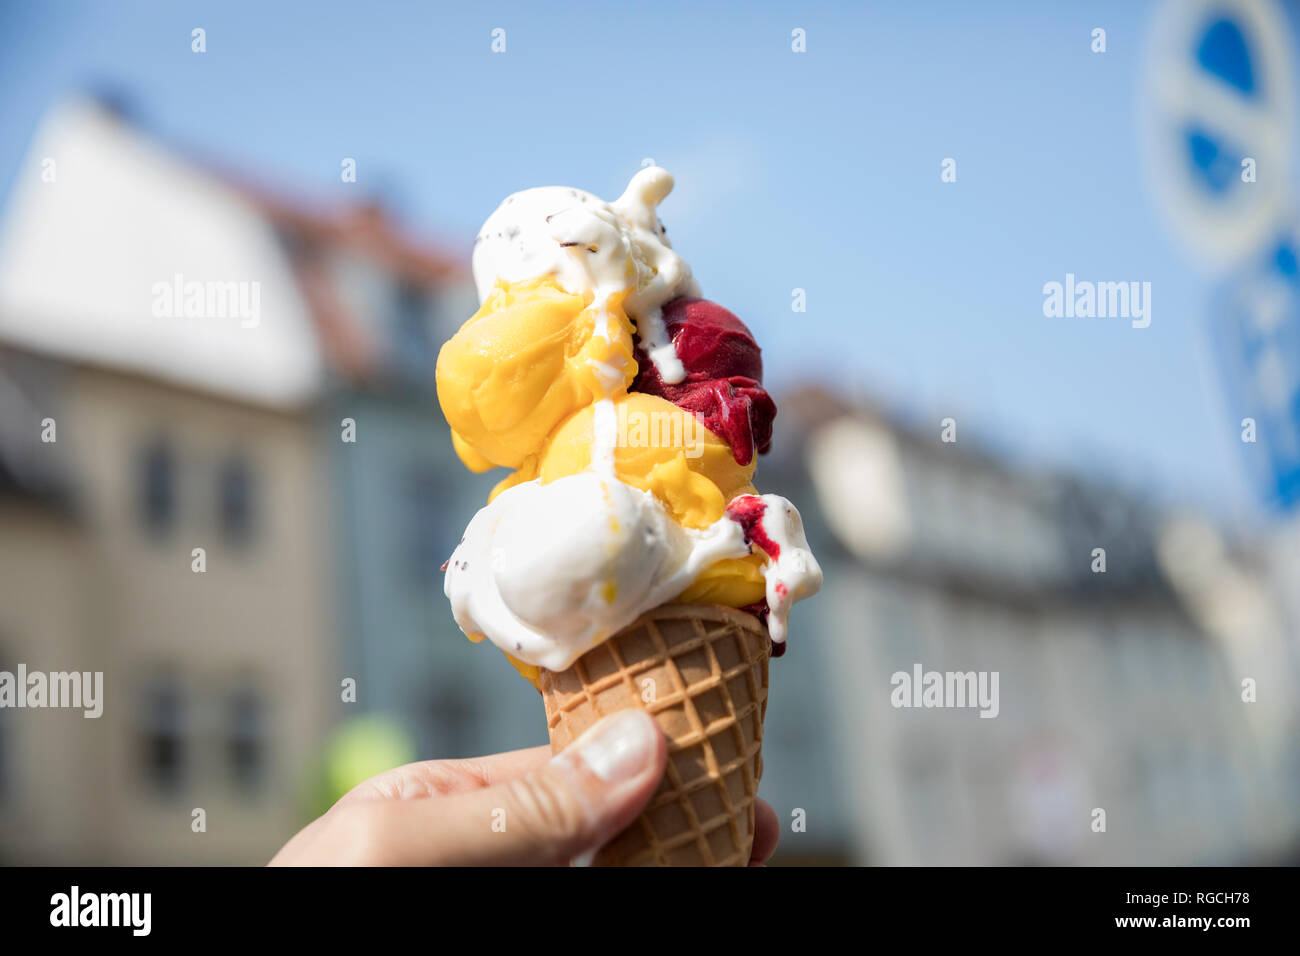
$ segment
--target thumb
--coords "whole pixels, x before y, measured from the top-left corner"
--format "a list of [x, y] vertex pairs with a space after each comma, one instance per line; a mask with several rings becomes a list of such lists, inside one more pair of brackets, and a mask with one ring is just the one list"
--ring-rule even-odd
[[667, 762], [665, 738], [650, 714], [631, 708], [604, 718], [543, 766], [523, 776], [494, 786], [435, 801], [420, 801], [441, 818], [437, 845], [429, 847], [433, 861], [456, 865], [538, 865], [561, 864], [596, 851], [634, 820], [659, 785]]

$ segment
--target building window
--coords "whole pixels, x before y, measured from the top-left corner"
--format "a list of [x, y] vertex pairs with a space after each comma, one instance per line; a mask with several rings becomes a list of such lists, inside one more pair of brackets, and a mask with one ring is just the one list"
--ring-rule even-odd
[[472, 751], [474, 744], [473, 737], [475, 726], [481, 722], [483, 716], [476, 711], [473, 698], [456, 684], [444, 684], [428, 697], [426, 707], [426, 721], [422, 729], [425, 736], [423, 751], [435, 757], [451, 757]]
[[426, 289], [417, 283], [403, 279], [398, 285], [395, 298], [394, 341], [396, 365], [401, 372], [417, 381], [426, 381], [434, 359], [429, 326], [430, 298]]
[[229, 459], [222, 466], [218, 477], [219, 521], [223, 535], [231, 544], [241, 545], [247, 543], [252, 533], [254, 514], [253, 496], [253, 478], [250, 466], [241, 455]]
[[232, 779], [239, 790], [252, 793], [260, 789], [264, 778], [266, 763], [265, 728], [265, 706], [261, 695], [252, 686], [241, 686], [231, 693], [226, 703], [226, 760]]
[[405, 497], [408, 519], [405, 523], [405, 536], [406, 542], [402, 559], [408, 570], [412, 583], [419, 588], [428, 587], [430, 580], [439, 580], [441, 564], [448, 558], [456, 540], [450, 536], [446, 515], [448, 491], [447, 484], [441, 472], [433, 465], [420, 465], [411, 471], [408, 478]]
[[184, 735], [185, 705], [179, 683], [172, 677], [159, 677], [150, 682], [144, 689], [140, 701], [140, 742], [143, 777], [152, 789], [161, 794], [171, 795], [180, 791], [185, 770]]
[[175, 514], [175, 466], [174, 455], [169, 444], [162, 438], [148, 444], [141, 453], [138, 466], [139, 509], [142, 523], [151, 533], [162, 534], [169, 530], [173, 522]]

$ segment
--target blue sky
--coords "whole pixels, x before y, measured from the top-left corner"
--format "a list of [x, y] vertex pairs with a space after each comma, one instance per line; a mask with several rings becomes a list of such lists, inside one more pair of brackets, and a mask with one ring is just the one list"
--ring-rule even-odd
[[[162, 2], [4, 4], [0, 17], [0, 192], [6, 194], [41, 113], [61, 95], [107, 82], [129, 93], [151, 129], [309, 196], [356, 200], [359, 189], [384, 192], [411, 227], [468, 250], [474, 230], [507, 192], [561, 182], [613, 197], [648, 156], [675, 173], [679, 187], [661, 211], [675, 245], [692, 264], [707, 295], [738, 313], [757, 332], [775, 388], [815, 376], [878, 397], [924, 423], [955, 415], [962, 430], [1024, 460], [1067, 464], [1172, 499], [1206, 504], [1231, 519], [1257, 518], [1230, 409], [1222, 402], [1207, 330], [1212, 283], [1173, 240], [1144, 175], [1137, 117], [1152, 10], [1142, 3], [618, 4], [507, 4]], [[1082, 278], [1152, 282], [1153, 325], [1139, 332], [1122, 320], [1045, 319], [1042, 285], [1070, 272]], [[359, 184], [339, 182], [340, 160], [357, 159]], [[1090, 52], [1090, 30], [1106, 27], [1108, 52]], [[791, 313], [791, 289], [807, 289], [807, 314]], [[190, 29], [207, 30], [207, 53], [190, 52]], [[939, 182], [944, 157], [958, 160], [956, 184]], [[807, 54], [790, 52], [794, 27], [807, 30]], [[506, 54], [489, 51], [494, 27], [506, 29]]]

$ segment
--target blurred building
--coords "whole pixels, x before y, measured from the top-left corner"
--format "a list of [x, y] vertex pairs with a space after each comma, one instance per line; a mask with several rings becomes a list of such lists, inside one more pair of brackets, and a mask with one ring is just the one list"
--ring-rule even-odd
[[[544, 740], [540, 703], [517, 691], [518, 676], [489, 654], [448, 656], [464, 647], [442, 597], [438, 570], [483, 492], [455, 462], [432, 388], [437, 344], [475, 308], [464, 260], [409, 239], [372, 204], [333, 214], [287, 201], [170, 150], [99, 102], [74, 102], [52, 114], [39, 133], [5, 210], [0, 254], [0, 669], [104, 671], [105, 713], [96, 721], [68, 711], [0, 710], [0, 854], [5, 860], [45, 862], [255, 862], [266, 859], [301, 822], [314, 767], [330, 729], [347, 715], [378, 708], [399, 718], [427, 757]], [[166, 302], [164, 286], [186, 294], [195, 282], [202, 300]], [[191, 832], [192, 809], [207, 811], [207, 834]], [[356, 704], [341, 701], [346, 679], [356, 681]]]
[[[970, 440], [944, 443], [939, 424], [923, 432], [878, 409], [852, 407], [819, 390], [786, 398], [775, 445], [789, 452], [783, 468], [767, 467], [767, 479], [800, 503], [827, 577], [824, 595], [795, 612], [806, 635], [774, 669], [778, 697], [820, 703], [820, 736], [832, 743], [820, 772], [839, 779], [839, 797], [824, 802], [825, 817], [853, 834], [853, 860], [887, 864], [1220, 864], [1284, 858], [1300, 833], [1300, 776], [1297, 772], [1296, 660], [1264, 550], [1231, 543], [1196, 517], [1168, 515], [1122, 489], [1009, 467], [972, 450]], [[999, 714], [983, 720], [975, 710], [894, 708], [890, 675], [924, 671], [999, 671]], [[785, 667], [818, 640], [819, 673]], [[1260, 684], [1258, 703], [1243, 703], [1241, 681], [1249, 676]], [[824, 847], [810, 814], [809, 834], [785, 839]], [[1091, 830], [1093, 808], [1106, 810], [1106, 833]], [[1094, 571], [1096, 547], [1106, 549], [1106, 572]], [[775, 699], [769, 712], [783, 721], [786, 711]]]

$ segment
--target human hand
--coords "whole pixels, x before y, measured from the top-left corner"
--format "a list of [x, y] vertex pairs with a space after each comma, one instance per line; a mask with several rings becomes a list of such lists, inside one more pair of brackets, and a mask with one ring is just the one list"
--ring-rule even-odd
[[[562, 865], [591, 855], [634, 820], [656, 789], [666, 767], [666, 742], [654, 719], [640, 710], [626, 710], [602, 719], [556, 757], [544, 746], [471, 759], [427, 761], [395, 768], [359, 784], [322, 816], [294, 836], [271, 861], [271, 865]], [[761, 800], [756, 803], [755, 837], [750, 865], [761, 865], [772, 854], [779, 839], [779, 823], [773, 809]]]

